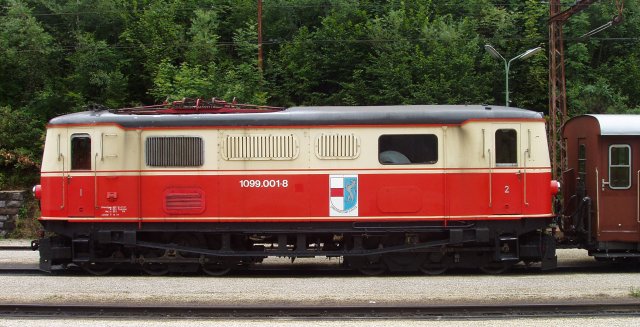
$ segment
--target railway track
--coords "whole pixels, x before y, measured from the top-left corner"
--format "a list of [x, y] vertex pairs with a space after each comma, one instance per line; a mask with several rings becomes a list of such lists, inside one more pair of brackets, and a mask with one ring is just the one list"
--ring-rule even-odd
[[209, 318], [222, 319], [226, 318], [243, 319], [324, 319], [328, 320], [341, 319], [351, 320], [402, 319], [424, 320], [439, 319], [504, 319], [530, 317], [632, 317], [640, 317], [640, 301], [617, 303], [561, 304], [460, 305], [394, 305], [330, 306], [324, 307], [316, 306], [276, 305], [252, 306], [198, 306], [152, 305], [111, 305], [41, 304], [0, 304], [0, 317], [35, 317], [80, 318], [136, 318], [140, 319], [157, 318]]
[[31, 246], [29, 245], [0, 245], [0, 251], [31, 251], [33, 250]]
[[11, 266], [9, 267], [5, 266], [0, 266], [0, 275], [51, 275], [41, 270], [37, 267], [25, 266], [26, 267], [18, 266]]

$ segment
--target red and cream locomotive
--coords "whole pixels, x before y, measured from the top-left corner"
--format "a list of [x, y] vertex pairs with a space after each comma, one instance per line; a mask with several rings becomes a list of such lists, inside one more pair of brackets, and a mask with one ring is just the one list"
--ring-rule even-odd
[[55, 118], [48, 125], [39, 192], [44, 230], [49, 233], [39, 240], [42, 270], [50, 270], [53, 265], [75, 264], [94, 274], [106, 274], [115, 268], [139, 267], [148, 273], [158, 275], [174, 271], [204, 271], [215, 276], [258, 262], [269, 256], [302, 257], [325, 256], [343, 258], [346, 265], [369, 275], [387, 271], [420, 271], [433, 275], [454, 267], [477, 267], [488, 272], [499, 272], [520, 261], [541, 263], [543, 269], [555, 267], [555, 240], [546, 231], [554, 216], [551, 204], [559, 183], [552, 181], [544, 120], [540, 113], [514, 108], [474, 105], [334, 107], [245, 108], [216, 101], [205, 102], [200, 100], [151, 108], [79, 112]]

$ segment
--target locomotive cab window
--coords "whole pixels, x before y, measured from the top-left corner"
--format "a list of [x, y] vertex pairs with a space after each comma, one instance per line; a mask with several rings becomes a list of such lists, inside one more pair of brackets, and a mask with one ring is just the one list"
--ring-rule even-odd
[[430, 134], [416, 134], [414, 135], [383, 135], [379, 137], [378, 147], [379, 159], [380, 163], [386, 165], [421, 164], [435, 164], [438, 160], [438, 140], [436, 135]]
[[496, 165], [501, 166], [517, 166], [517, 134], [516, 130], [512, 129], [498, 129], [495, 133], [495, 145]]
[[609, 148], [609, 185], [611, 189], [627, 189], [631, 187], [631, 149], [629, 145], [611, 145]]
[[91, 137], [87, 134], [73, 134], [71, 137], [71, 170], [91, 170]]

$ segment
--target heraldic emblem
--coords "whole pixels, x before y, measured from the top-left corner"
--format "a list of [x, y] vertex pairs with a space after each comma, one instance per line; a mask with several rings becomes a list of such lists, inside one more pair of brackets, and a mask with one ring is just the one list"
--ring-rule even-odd
[[358, 175], [330, 175], [329, 204], [330, 216], [358, 216]]

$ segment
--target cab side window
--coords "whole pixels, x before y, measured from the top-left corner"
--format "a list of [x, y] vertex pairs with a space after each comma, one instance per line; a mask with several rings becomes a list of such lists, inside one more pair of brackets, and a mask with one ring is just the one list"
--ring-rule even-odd
[[91, 137], [87, 134], [73, 134], [71, 137], [71, 170], [91, 170]]
[[398, 165], [421, 164], [435, 164], [438, 160], [438, 139], [436, 135], [432, 134], [397, 134], [395, 135], [381, 135], [378, 140], [378, 152], [379, 162], [384, 165]]
[[496, 164], [500, 166], [516, 166], [518, 161], [517, 160], [517, 134], [516, 130], [512, 129], [498, 129], [495, 133]]

